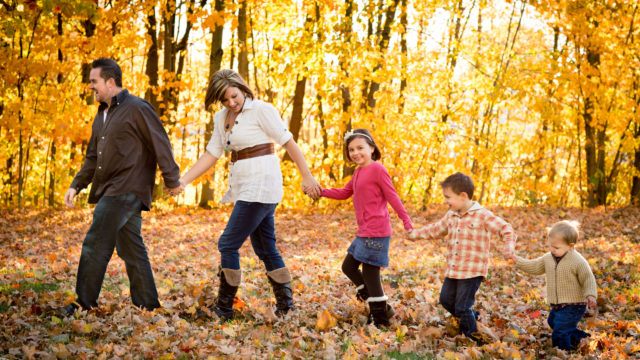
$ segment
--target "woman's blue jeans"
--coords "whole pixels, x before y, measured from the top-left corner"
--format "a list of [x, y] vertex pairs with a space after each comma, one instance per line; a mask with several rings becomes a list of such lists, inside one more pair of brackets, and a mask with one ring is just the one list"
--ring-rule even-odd
[[234, 207], [226, 227], [218, 242], [218, 248], [221, 254], [221, 268], [240, 270], [240, 262], [239, 249], [249, 236], [255, 253], [264, 264], [267, 271], [270, 271], [285, 267], [284, 262], [276, 246], [275, 225], [274, 215], [277, 204], [269, 204], [253, 202], [237, 201]]

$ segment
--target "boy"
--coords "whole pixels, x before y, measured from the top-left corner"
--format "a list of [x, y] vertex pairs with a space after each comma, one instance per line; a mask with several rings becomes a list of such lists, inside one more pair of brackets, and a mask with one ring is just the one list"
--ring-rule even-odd
[[581, 339], [590, 335], [582, 330], [577, 329], [577, 325], [584, 315], [587, 308], [595, 314], [596, 306], [597, 287], [594, 276], [588, 263], [581, 254], [573, 248], [579, 236], [576, 223], [567, 221], [559, 221], [549, 230], [547, 242], [549, 247], [549, 252], [534, 260], [528, 260], [512, 254], [512, 258], [516, 261], [516, 267], [530, 274], [539, 275], [546, 273], [547, 291], [547, 299], [551, 308], [548, 319], [548, 323], [552, 329], [552, 345], [565, 350], [573, 350], [577, 348]]
[[409, 235], [412, 239], [422, 237], [433, 239], [446, 237], [448, 250], [445, 278], [440, 295], [440, 302], [446, 310], [459, 320], [460, 332], [479, 343], [481, 339], [477, 333], [477, 322], [478, 313], [472, 309], [475, 301], [475, 295], [488, 271], [492, 235], [500, 236], [505, 244], [503, 251], [504, 256], [510, 258], [515, 246], [515, 235], [511, 225], [473, 200], [474, 184], [470, 177], [458, 172], [446, 178], [441, 184], [445, 200], [450, 209], [441, 220], [414, 231]]

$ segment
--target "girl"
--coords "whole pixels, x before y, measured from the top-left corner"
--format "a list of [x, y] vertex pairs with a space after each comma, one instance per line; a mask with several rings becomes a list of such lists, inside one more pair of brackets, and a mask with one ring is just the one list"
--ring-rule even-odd
[[[395, 190], [388, 172], [379, 161], [381, 154], [370, 133], [364, 129], [356, 129], [346, 133], [344, 138], [345, 148], [345, 158], [355, 163], [357, 167], [351, 180], [341, 189], [323, 189], [321, 196], [338, 200], [346, 199], [352, 196], [358, 225], [357, 233], [342, 264], [342, 270], [357, 287], [357, 298], [368, 303], [370, 308], [369, 321], [379, 327], [390, 325], [389, 320], [394, 313], [383, 291], [380, 275], [380, 268], [388, 266], [389, 258], [389, 247], [391, 231], [390, 217], [387, 207], [387, 202], [391, 205], [403, 222], [405, 230], [412, 231], [412, 222]], [[358, 268], [362, 265], [362, 271]]]

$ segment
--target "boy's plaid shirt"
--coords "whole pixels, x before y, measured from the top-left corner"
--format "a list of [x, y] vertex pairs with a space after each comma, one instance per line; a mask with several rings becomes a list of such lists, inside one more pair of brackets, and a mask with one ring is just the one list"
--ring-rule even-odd
[[416, 230], [415, 236], [433, 239], [447, 237], [447, 249], [448, 247], [446, 277], [456, 279], [465, 279], [487, 275], [490, 257], [491, 241], [492, 235], [498, 235], [502, 238], [504, 245], [502, 252], [506, 258], [515, 245], [516, 236], [511, 225], [474, 201], [470, 209], [462, 215], [455, 211], [448, 211], [446, 215], [438, 221]]

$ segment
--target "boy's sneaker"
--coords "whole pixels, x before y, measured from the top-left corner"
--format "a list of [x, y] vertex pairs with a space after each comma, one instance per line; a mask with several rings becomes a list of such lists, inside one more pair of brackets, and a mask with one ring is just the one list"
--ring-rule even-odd
[[587, 336], [586, 338], [582, 338], [579, 343], [576, 350], [577, 352], [584, 356], [589, 354], [590, 352], [591, 354], [591, 349], [589, 344], [589, 340], [590, 340]]
[[445, 328], [445, 332], [448, 336], [453, 337], [454, 337], [460, 334], [459, 323], [458, 319], [452, 316], [448, 318], [448, 322], [446, 319]]
[[477, 322], [477, 332], [472, 335], [474, 336], [478, 336], [486, 343], [491, 343], [498, 342], [501, 340], [500, 339], [490, 328], [479, 322]]
[[482, 346], [487, 344], [491, 342], [487, 342], [479, 332], [476, 332], [470, 335], [465, 335], [466, 337], [475, 342], [477, 346]]
[[79, 306], [74, 303], [72, 303], [59, 310], [59, 315], [63, 317], [69, 317], [73, 315], [79, 307]]

